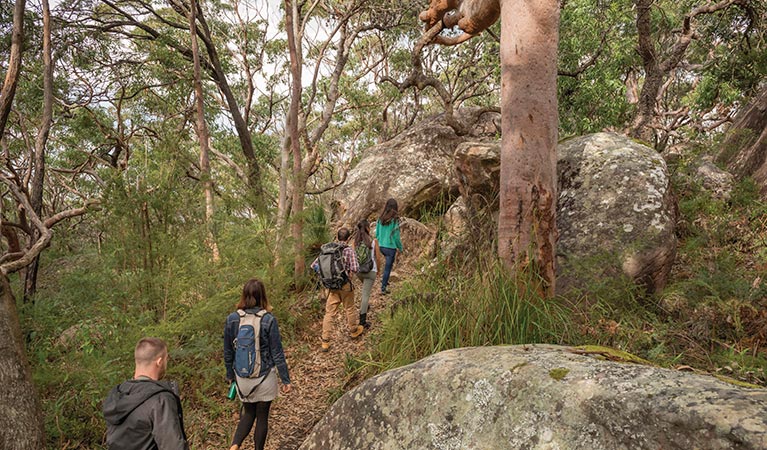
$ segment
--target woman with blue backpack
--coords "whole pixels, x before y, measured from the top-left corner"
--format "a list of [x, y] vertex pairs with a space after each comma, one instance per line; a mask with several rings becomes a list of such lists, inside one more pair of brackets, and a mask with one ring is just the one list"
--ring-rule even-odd
[[382, 266], [381, 253], [377, 240], [371, 237], [369, 223], [368, 219], [363, 219], [358, 222], [357, 227], [354, 245], [355, 252], [358, 260], [359, 268], [357, 274], [358, 278], [362, 281], [362, 288], [359, 324], [366, 328], [371, 327], [367, 320], [368, 304], [373, 284], [379, 270]]
[[387, 287], [394, 262], [398, 251], [402, 253], [404, 251], [400, 236], [400, 222], [398, 214], [398, 206], [397, 201], [393, 198], [389, 198], [386, 203], [382, 213], [376, 223], [376, 237], [382, 254], [385, 258], [385, 264], [381, 284], [381, 293], [385, 295], [389, 294]]
[[229, 450], [239, 450], [245, 438], [256, 422], [254, 434], [255, 448], [259, 450], [264, 449], [268, 431], [268, 420], [271, 403], [276, 397], [278, 392], [277, 372], [282, 383], [280, 390], [284, 395], [291, 391], [289, 374], [276, 318], [271, 313], [271, 308], [266, 295], [264, 284], [259, 279], [252, 279], [245, 283], [236, 311], [227, 317], [224, 333], [224, 358], [227, 382], [235, 384], [237, 395], [242, 403], [240, 418]]

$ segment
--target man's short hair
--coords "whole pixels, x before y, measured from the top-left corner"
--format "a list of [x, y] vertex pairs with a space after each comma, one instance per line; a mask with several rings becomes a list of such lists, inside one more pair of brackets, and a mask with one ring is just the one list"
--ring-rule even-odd
[[338, 240], [344, 242], [348, 240], [350, 236], [350, 232], [347, 228], [343, 227], [338, 230], [337, 235]]
[[150, 337], [146, 337], [141, 339], [140, 339], [135, 348], [134, 355], [136, 365], [148, 365], [160, 357], [167, 353], [167, 345], [162, 339]]

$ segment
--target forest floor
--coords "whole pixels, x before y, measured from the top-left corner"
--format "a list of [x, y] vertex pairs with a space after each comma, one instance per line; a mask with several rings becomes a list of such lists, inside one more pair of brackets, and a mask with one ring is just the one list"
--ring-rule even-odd
[[[266, 448], [278, 450], [298, 449], [315, 425], [324, 415], [334, 400], [347, 389], [348, 379], [345, 368], [347, 357], [358, 356], [368, 349], [368, 339], [373, 326], [357, 339], [349, 338], [343, 316], [339, 313], [336, 318], [331, 348], [328, 352], [320, 352], [321, 320], [315, 323], [298, 340], [290, 350], [291, 377], [294, 389], [274, 404], [270, 419], [270, 431]], [[371, 295], [370, 304], [369, 321], [377, 326], [376, 314], [388, 298], [380, 295], [380, 288]], [[359, 288], [356, 293], [359, 302]]]

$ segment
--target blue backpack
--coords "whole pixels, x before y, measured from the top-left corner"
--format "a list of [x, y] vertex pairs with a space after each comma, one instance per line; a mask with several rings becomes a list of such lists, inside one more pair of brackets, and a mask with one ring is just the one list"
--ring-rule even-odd
[[234, 341], [235, 352], [234, 363], [234, 370], [236, 375], [241, 378], [258, 378], [261, 368], [260, 341], [260, 326], [262, 318], [267, 312], [263, 309], [254, 314], [247, 313], [240, 308], [237, 312], [240, 318], [238, 333]]

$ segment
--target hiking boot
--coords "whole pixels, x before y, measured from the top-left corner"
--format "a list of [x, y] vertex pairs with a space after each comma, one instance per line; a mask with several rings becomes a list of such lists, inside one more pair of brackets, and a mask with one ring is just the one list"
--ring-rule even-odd
[[381, 295], [389, 295], [390, 293], [391, 292], [387, 289], [382, 289], [381, 291]]
[[321, 340], [321, 351], [324, 352], [328, 352], [330, 347], [330, 343], [323, 340], [322, 342]]
[[349, 333], [351, 338], [356, 338], [360, 336], [364, 332], [365, 328], [361, 325], [357, 325], [355, 330]]
[[362, 314], [361, 312], [359, 322], [365, 329], [370, 328], [370, 323], [368, 323], [366, 319], [367, 313]]

